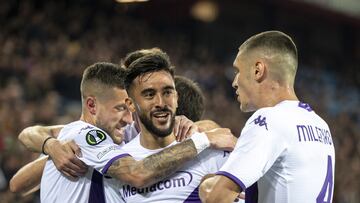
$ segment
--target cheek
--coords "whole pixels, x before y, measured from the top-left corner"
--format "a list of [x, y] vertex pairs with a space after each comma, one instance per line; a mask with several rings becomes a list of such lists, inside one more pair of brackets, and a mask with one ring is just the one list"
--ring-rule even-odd
[[119, 120], [121, 113], [120, 113], [115, 110], [107, 110], [102, 112], [102, 116], [103, 120], [107, 123], [113, 123], [118, 121], [116, 120]]
[[117, 121], [121, 119], [123, 116], [124, 118], [125, 112], [126, 111], [114, 111], [110, 113], [109, 112], [109, 116], [110, 116], [112, 121]]
[[169, 97], [166, 102], [169, 108], [170, 109], [171, 109], [173, 113], [175, 112], [178, 106], [177, 99], [176, 97]]
[[236, 84], [239, 90], [242, 90], [243, 88], [243, 84], [242, 80], [238, 79], [236, 82]]

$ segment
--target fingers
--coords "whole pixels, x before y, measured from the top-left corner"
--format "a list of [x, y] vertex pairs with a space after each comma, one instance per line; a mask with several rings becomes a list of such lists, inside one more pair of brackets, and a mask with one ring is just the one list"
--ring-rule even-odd
[[53, 160], [56, 167], [56, 168], [66, 176], [70, 178], [77, 178], [77, 177], [85, 175], [87, 171], [87, 165], [78, 158], [77, 156], [81, 157], [81, 152], [80, 148], [76, 145], [74, 141], [68, 141], [60, 145], [62, 146], [58, 148], [54, 154]]
[[87, 171], [87, 166], [80, 160], [75, 157], [69, 160], [71, 161], [64, 165], [65, 168], [69, 170], [69, 172], [75, 175], [80, 176], [85, 175]]
[[185, 136], [183, 132], [184, 125], [183, 127], [184, 123], [180, 123], [178, 131], [177, 135], [178, 134], [177, 138], [178, 136], [178, 141], [183, 141], [181, 140], [185, 139]]
[[82, 155], [80, 147], [72, 140], [71, 141], [67, 143], [71, 150], [73, 152], [77, 155], [75, 156], [82, 157]]
[[182, 125], [181, 127], [180, 125], [181, 130], [179, 131], [181, 132], [180, 137], [180, 141], [182, 141], [189, 137], [195, 132], [197, 132], [197, 126], [190, 120], [185, 121]]
[[83, 162], [79, 159], [75, 157], [75, 159], [74, 157], [71, 161], [71, 168], [75, 170], [78, 174], [83, 175], [87, 172], [88, 166]]
[[193, 133], [198, 131], [198, 129], [194, 122], [188, 119], [187, 117], [183, 116], [178, 116], [177, 115], [174, 129], [174, 133], [176, 137], [176, 140], [179, 142], [184, 140], [193, 134]]
[[[77, 177], [85, 175], [87, 171], [87, 168], [85, 164], [85, 167], [80, 167], [72, 162], [77, 161], [78, 161], [82, 162], [80, 160], [75, 160], [78, 158], [70, 158], [72, 159], [67, 159], [59, 164], [60, 165], [56, 165], [56, 168], [65, 175], [69, 177], [77, 178]], [[80, 163], [82, 164], [84, 163]]]
[[59, 172], [63, 173], [66, 177], [68, 177], [70, 179], [75, 181], [76, 179], [77, 181], [78, 176], [68, 169], [64, 170]]
[[65, 162], [64, 166], [70, 169], [75, 171], [78, 174], [85, 174], [87, 170], [87, 165], [78, 158], [77, 156], [81, 157], [81, 151], [78, 145], [76, 145], [74, 141], [72, 141], [65, 144], [64, 147], [67, 152], [66, 156], [64, 156], [65, 158]]
[[179, 129], [180, 121], [181, 118], [178, 116], [175, 117], [174, 130], [173, 131], [177, 141], [181, 140], [178, 138], [178, 133]]
[[77, 177], [74, 177], [67, 172], [63, 171], [59, 171], [62, 173], [67, 177], [72, 178], [76, 179], [75, 178]]

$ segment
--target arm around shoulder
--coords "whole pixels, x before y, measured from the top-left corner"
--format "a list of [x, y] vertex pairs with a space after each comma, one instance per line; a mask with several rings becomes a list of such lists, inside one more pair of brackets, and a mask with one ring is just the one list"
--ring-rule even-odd
[[32, 189], [36, 188], [40, 183], [43, 171], [44, 168], [48, 157], [46, 156], [45, 156], [33, 161], [24, 166], [11, 178], [9, 186], [10, 187], [10, 191], [14, 193], [19, 193], [24, 194], [29, 192], [27, 191], [37, 191]]
[[37, 126], [31, 126], [26, 128], [19, 134], [18, 138], [19, 140], [28, 150], [40, 153], [42, 152], [42, 146], [44, 141], [50, 136], [56, 138], [57, 138], [58, 135], [60, 131], [64, 126], [63, 125], [45, 126], [35, 125]]
[[165, 149], [155, 154], [149, 156], [139, 161], [134, 160], [131, 156], [127, 156], [119, 159], [113, 162], [106, 173], [113, 177], [136, 187], [143, 187], [154, 183], [161, 180], [175, 172], [179, 168], [185, 164], [188, 161], [194, 158], [197, 154], [197, 150], [192, 140], [191, 139], [185, 141], [181, 143]]
[[134, 160], [132, 157], [128, 156], [120, 158], [112, 163], [108, 170], [104, 172], [113, 177], [136, 187], [143, 187], [159, 181], [172, 174], [179, 168], [189, 161], [196, 157], [201, 151], [207, 148], [211, 145], [211, 147], [221, 149], [230, 149], [232, 150], [236, 143], [236, 139], [231, 133], [229, 129], [220, 129], [220, 128], [213, 131], [194, 135], [188, 140], [167, 148], [155, 154], [149, 156], [139, 161]]

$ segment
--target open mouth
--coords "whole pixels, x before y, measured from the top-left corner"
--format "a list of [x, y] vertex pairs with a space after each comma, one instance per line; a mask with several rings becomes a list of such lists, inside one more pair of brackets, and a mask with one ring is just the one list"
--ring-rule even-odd
[[164, 122], [168, 120], [170, 116], [170, 112], [166, 111], [163, 111], [159, 112], [155, 112], [152, 114], [152, 118], [153, 117], [157, 120], [161, 122]]
[[122, 127], [117, 126], [115, 129], [115, 131], [118, 137], [119, 136], [124, 136], [125, 131], [125, 127], [126, 126]]

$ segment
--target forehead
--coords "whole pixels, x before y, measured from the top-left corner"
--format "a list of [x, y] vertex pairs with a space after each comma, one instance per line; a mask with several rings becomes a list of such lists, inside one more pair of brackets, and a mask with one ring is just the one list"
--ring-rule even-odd
[[233, 66], [237, 69], [241, 68], [240, 67], [240, 64], [243, 59], [242, 60], [243, 56], [242, 57], [243, 54], [239, 51], [233, 63]]
[[157, 72], [152, 72], [139, 76], [134, 80], [134, 84], [133, 84], [136, 89], [140, 89], [141, 90], [149, 88], [159, 88], [167, 86], [171, 86], [174, 87], [174, 80], [170, 73], [169, 73], [165, 71], [155, 71]]
[[257, 57], [256, 56], [258, 52], [257, 52], [254, 50], [249, 50], [245, 48], [240, 47], [236, 57], [233, 63], [233, 66], [238, 69], [242, 68], [242, 67], [247, 65], [245, 64], [250, 64], [254, 62], [254, 61]]
[[104, 99], [107, 99], [109, 101], [117, 101], [121, 102], [125, 100], [128, 96], [128, 95], [125, 89], [123, 89], [116, 87], [111, 87], [113, 88], [109, 88], [103, 93], [106, 93], [106, 98]]

